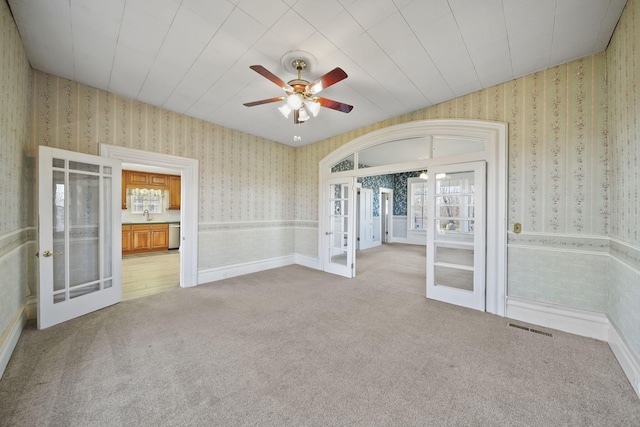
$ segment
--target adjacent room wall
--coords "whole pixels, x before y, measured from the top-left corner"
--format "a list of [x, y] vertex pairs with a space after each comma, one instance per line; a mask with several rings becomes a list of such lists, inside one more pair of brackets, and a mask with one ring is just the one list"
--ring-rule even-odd
[[607, 51], [608, 102], [610, 163], [609, 197], [610, 201], [611, 271], [606, 279], [610, 289], [607, 311], [612, 321], [626, 339], [629, 346], [635, 351], [636, 355], [640, 354], [640, 102], [640, 0], [629, 0]]
[[200, 176], [199, 197], [199, 271], [212, 271], [226, 266], [284, 257], [294, 257], [294, 148], [166, 110], [38, 71], [34, 71], [34, 143], [89, 154], [99, 154], [99, 143], [104, 143], [152, 152], [198, 159]]
[[0, 270], [2, 277], [0, 281], [0, 376], [8, 358], [26, 317], [25, 310], [26, 299], [32, 292], [31, 286], [35, 286], [35, 234], [33, 210], [34, 196], [33, 190], [35, 161], [30, 147], [31, 99], [31, 69], [20, 37], [6, 2], [0, 1], [0, 122]]

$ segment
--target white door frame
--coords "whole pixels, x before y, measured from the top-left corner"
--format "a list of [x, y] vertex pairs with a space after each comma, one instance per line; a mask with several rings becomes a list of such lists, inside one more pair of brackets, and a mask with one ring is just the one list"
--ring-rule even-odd
[[389, 203], [389, 213], [385, 217], [387, 223], [385, 229], [387, 233], [387, 239], [386, 243], [393, 243], [393, 239], [393, 189], [381, 187], [379, 189], [379, 196], [381, 213], [380, 230], [380, 238], [381, 244], [384, 243], [384, 237], [382, 234], [383, 225], [382, 222], [382, 194], [387, 194], [387, 199]]
[[[417, 121], [386, 127], [359, 137], [333, 151], [319, 162], [319, 218], [321, 218], [327, 202], [323, 190], [327, 179], [348, 176], [356, 177], [405, 171], [426, 169], [431, 166], [482, 160], [486, 161], [487, 169], [487, 223], [486, 311], [501, 316], [506, 316], [507, 260], [507, 151], [508, 132], [507, 123], [476, 120], [441, 119]], [[485, 140], [485, 151], [439, 158], [420, 160], [397, 164], [372, 167], [358, 170], [358, 152], [366, 148], [387, 142], [412, 138], [422, 138], [431, 136], [479, 138]], [[352, 156], [355, 170], [332, 173], [331, 168], [342, 160]], [[318, 255], [323, 254], [323, 226], [320, 222], [318, 233]], [[323, 257], [319, 256], [320, 269], [323, 269]]]
[[131, 163], [177, 170], [181, 175], [181, 208], [180, 212], [181, 228], [180, 263], [180, 287], [190, 287], [198, 285], [198, 213], [199, 165], [198, 160], [182, 157], [104, 144], [100, 144], [100, 155], [104, 157], [119, 159], [124, 163]]

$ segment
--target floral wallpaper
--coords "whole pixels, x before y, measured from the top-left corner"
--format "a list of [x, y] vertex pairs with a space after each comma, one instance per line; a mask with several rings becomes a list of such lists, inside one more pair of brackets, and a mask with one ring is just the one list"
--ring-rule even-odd
[[608, 107], [608, 117], [609, 179], [606, 184], [609, 188], [609, 205], [607, 213], [610, 217], [610, 235], [613, 239], [610, 246], [611, 269], [607, 282], [611, 284], [609, 288], [608, 313], [613, 322], [636, 353], [636, 357], [640, 357], [640, 264], [640, 102], [640, 66], [640, 0], [628, 0], [626, 6], [607, 51]]
[[299, 166], [296, 171], [296, 220], [317, 220], [317, 196], [318, 162], [333, 150], [364, 134], [388, 126], [417, 120], [451, 118], [501, 121], [509, 123], [509, 207], [508, 216], [510, 222], [521, 222], [526, 232], [561, 233], [595, 235], [606, 235], [610, 223], [606, 115], [605, 55], [601, 54], [564, 64], [446, 102], [299, 148], [296, 154]]
[[20, 37], [6, 2], [2, 1], [0, 5], [0, 178], [0, 269], [2, 276], [0, 283], [0, 345], [4, 344], [3, 335], [31, 293], [35, 280], [35, 235], [34, 204], [35, 161], [30, 147], [31, 101], [31, 69]]
[[361, 183], [363, 188], [369, 189], [373, 189], [373, 201], [372, 205], [374, 217], [380, 217], [380, 199], [379, 188], [393, 188], [394, 176], [392, 175], [378, 175], [374, 176], [358, 177], [357, 182]]
[[98, 155], [100, 142], [153, 152], [200, 159], [200, 222], [257, 221], [291, 220], [294, 215], [293, 183], [295, 154], [294, 148], [156, 107], [35, 70], [34, 75], [35, 123], [34, 138], [35, 144]]

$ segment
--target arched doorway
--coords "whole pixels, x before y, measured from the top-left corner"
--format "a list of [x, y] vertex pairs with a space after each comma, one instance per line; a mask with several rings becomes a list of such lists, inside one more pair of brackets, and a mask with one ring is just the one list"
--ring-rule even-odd
[[483, 275], [486, 286], [483, 290], [485, 301], [484, 310], [499, 315], [505, 315], [506, 297], [506, 211], [507, 189], [506, 181], [507, 149], [507, 124], [487, 121], [446, 119], [418, 121], [387, 127], [362, 136], [339, 148], [320, 161], [319, 170], [319, 223], [318, 248], [320, 268], [325, 271], [350, 277], [355, 274], [355, 204], [354, 192], [356, 179], [361, 176], [408, 171], [445, 169], [451, 165], [457, 166], [483, 161], [487, 174], [483, 176], [486, 193], [483, 199], [486, 206], [482, 231], [487, 243], [483, 244], [484, 256]]

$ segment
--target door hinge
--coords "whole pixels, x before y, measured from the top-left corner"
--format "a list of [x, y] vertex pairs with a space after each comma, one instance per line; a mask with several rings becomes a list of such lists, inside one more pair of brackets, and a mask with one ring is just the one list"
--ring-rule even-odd
[[354, 263], [352, 263], [351, 266], [352, 269], [354, 269]]

